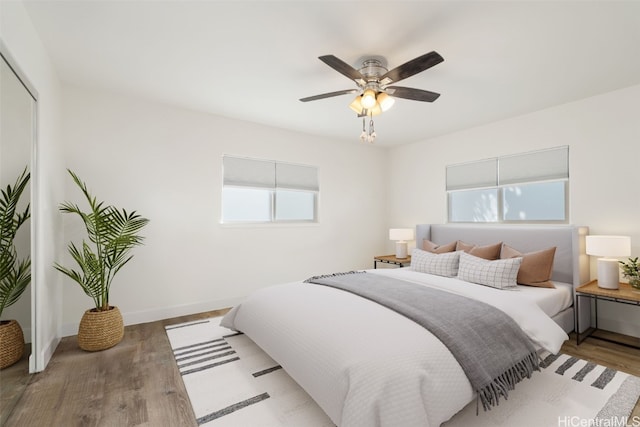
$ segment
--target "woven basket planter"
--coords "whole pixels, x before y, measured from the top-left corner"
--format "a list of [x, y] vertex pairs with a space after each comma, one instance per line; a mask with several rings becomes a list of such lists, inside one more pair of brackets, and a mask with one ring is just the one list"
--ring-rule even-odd
[[19, 324], [16, 320], [12, 320], [0, 323], [0, 369], [3, 369], [14, 364], [21, 359], [24, 353], [25, 344], [23, 332]]
[[96, 311], [92, 309], [85, 311], [80, 323], [78, 333], [78, 344], [80, 348], [86, 351], [101, 351], [113, 347], [121, 341], [124, 335], [124, 327], [121, 313], [117, 307], [110, 306], [108, 311]]

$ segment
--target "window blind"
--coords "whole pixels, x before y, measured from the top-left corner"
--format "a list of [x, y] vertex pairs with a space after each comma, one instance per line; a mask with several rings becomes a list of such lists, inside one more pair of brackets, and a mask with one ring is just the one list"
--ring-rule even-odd
[[569, 177], [569, 167], [568, 146], [564, 146], [555, 148], [509, 156], [500, 157], [498, 161], [499, 173], [499, 185], [519, 184], [533, 182], [568, 179]]
[[317, 168], [312, 166], [275, 162], [277, 161], [236, 157], [224, 155], [223, 160], [223, 185], [240, 187], [300, 190], [318, 192], [319, 188]]
[[317, 168], [309, 166], [281, 163], [276, 163], [275, 174], [276, 188], [319, 192]]
[[497, 158], [490, 159], [467, 163], [452, 165], [446, 167], [446, 190], [450, 191], [477, 188], [495, 187], [497, 184]]
[[275, 162], [272, 161], [244, 158], [228, 156], [223, 156], [223, 184], [226, 186], [233, 186], [257, 188], [275, 188]]

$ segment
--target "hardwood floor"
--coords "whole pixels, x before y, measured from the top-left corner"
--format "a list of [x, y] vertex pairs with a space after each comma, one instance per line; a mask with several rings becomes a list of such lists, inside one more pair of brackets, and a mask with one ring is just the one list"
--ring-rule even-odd
[[17, 403], [20, 399], [30, 379], [29, 370], [29, 356], [31, 352], [31, 343], [25, 344], [25, 351], [21, 359], [13, 365], [0, 370], [0, 426], [5, 425], [8, 417]]
[[197, 426], [185, 388], [176, 366], [165, 331], [163, 326], [225, 314], [226, 309], [126, 327], [123, 341], [109, 350], [91, 353], [79, 350], [75, 336], [63, 338], [45, 371], [32, 376], [22, 396], [7, 420], [6, 427], [50, 426], [54, 427], [127, 426], [180, 427]]
[[[5, 427], [49, 426], [53, 427], [92, 426], [149, 426], [158, 427], [169, 426], [184, 427], [197, 426], [184, 386], [179, 374], [163, 326], [225, 314], [226, 310], [209, 312], [126, 327], [123, 341], [112, 349], [94, 353], [84, 352], [77, 347], [76, 337], [67, 337], [62, 340], [46, 370], [41, 373], [33, 375], [20, 400], [9, 416]], [[578, 347], [573, 336], [562, 346], [562, 352], [640, 376], [640, 350], [589, 338]], [[640, 403], [637, 403], [633, 415], [640, 417]]]

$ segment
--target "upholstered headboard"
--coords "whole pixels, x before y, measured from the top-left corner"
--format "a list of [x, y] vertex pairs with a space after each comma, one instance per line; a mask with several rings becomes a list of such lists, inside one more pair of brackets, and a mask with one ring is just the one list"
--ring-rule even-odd
[[473, 244], [484, 245], [503, 242], [523, 253], [545, 249], [553, 246], [557, 248], [555, 254], [552, 280], [570, 283], [576, 287], [589, 281], [589, 260], [585, 252], [585, 237], [588, 233], [588, 227], [568, 225], [551, 226], [547, 225], [508, 225], [442, 224], [421, 224], [416, 226], [416, 247], [421, 248], [424, 239], [430, 240], [437, 244], [445, 244], [458, 240]]

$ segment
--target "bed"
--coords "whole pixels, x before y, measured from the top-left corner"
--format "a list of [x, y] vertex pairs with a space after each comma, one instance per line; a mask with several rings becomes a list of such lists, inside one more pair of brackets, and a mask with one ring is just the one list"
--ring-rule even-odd
[[[448, 348], [434, 335], [413, 321], [381, 305], [343, 290], [294, 282], [270, 287], [256, 292], [226, 315], [221, 324], [246, 334], [285, 369], [289, 375], [309, 393], [335, 424], [342, 427], [359, 426], [438, 426], [450, 418], [475, 398], [475, 392], [461, 366]], [[433, 289], [439, 289], [477, 299], [502, 310], [517, 322], [536, 348], [557, 352], [573, 326], [573, 287], [586, 281], [588, 266], [584, 248], [585, 227], [565, 226], [497, 226], [425, 225], [416, 226], [416, 243], [419, 248], [425, 239], [440, 245], [459, 240], [481, 245], [503, 241], [523, 252], [530, 252], [552, 246], [556, 247], [552, 279], [558, 285], [555, 290], [539, 289], [498, 290], [457, 280], [414, 271], [410, 268], [368, 270], [369, 276], [387, 276]]]
[[[444, 244], [456, 240], [468, 241], [483, 245], [501, 241], [523, 252], [531, 252], [549, 247], [556, 247], [551, 279], [555, 283], [567, 287], [575, 298], [573, 289], [589, 281], [589, 259], [585, 251], [585, 238], [588, 233], [588, 227], [568, 225], [546, 226], [491, 225], [481, 226], [464, 224], [460, 225], [446, 224], [418, 224], [416, 228], [416, 242], [421, 242], [426, 239], [439, 244]], [[570, 305], [554, 314], [548, 313], [567, 333], [573, 331], [575, 323], [573, 300]], [[590, 325], [590, 314], [588, 310], [583, 310], [580, 325]]]

